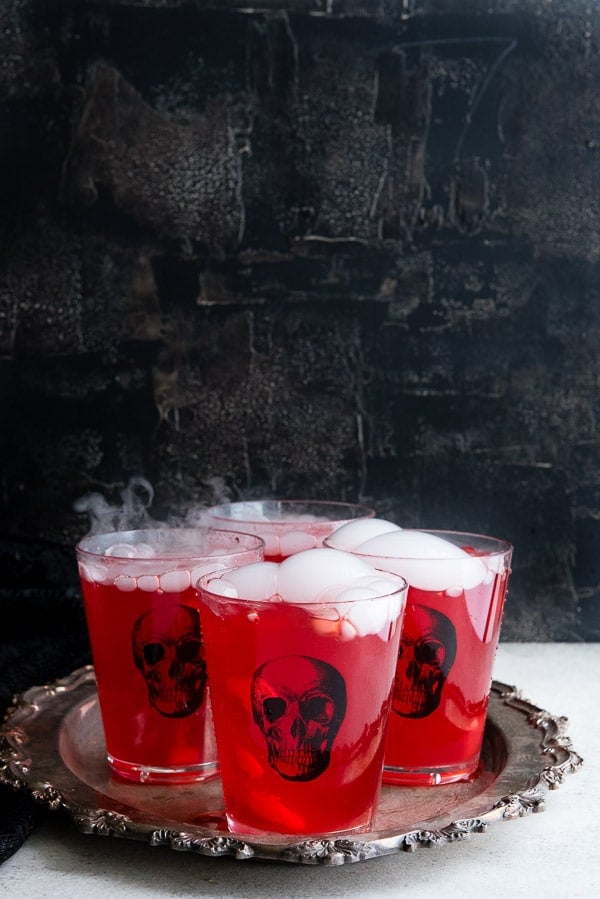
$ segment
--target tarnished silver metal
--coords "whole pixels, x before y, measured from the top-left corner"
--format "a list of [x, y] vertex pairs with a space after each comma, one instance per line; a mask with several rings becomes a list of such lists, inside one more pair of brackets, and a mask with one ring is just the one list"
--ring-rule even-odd
[[566, 732], [568, 719], [551, 715], [524, 699], [516, 687], [493, 681], [480, 770], [474, 780], [437, 787], [384, 786], [372, 832], [312, 838], [277, 835], [238, 837], [227, 832], [219, 779], [207, 783], [164, 786], [130, 783], [113, 776], [107, 764], [93, 668], [89, 665], [48, 685], [32, 688], [16, 698], [0, 731], [0, 782], [30, 792], [41, 804], [68, 812], [78, 829], [86, 833], [128, 838], [213, 857], [228, 856], [240, 859], [269, 859], [294, 863], [336, 865], [462, 840], [486, 830], [490, 823], [509, 820], [543, 810], [547, 790], [556, 788], [582, 765], [582, 758], [574, 751]]

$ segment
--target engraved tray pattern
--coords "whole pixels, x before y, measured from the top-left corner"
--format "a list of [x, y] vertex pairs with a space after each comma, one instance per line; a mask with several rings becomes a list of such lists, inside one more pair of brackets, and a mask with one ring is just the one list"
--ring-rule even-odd
[[568, 774], [576, 772], [583, 762], [566, 735], [567, 718], [553, 716], [524, 699], [516, 687], [493, 681], [479, 775], [473, 782], [431, 787], [399, 787], [384, 785], [372, 832], [312, 838], [277, 835], [239, 837], [227, 832], [219, 778], [204, 784], [157, 786], [128, 783], [113, 776], [106, 762], [93, 666], [86, 666], [45, 686], [33, 687], [15, 698], [0, 731], [0, 782], [27, 791], [47, 807], [66, 811], [81, 832], [122, 837], [215, 857], [256, 858], [306, 864], [337, 865], [457, 841], [486, 830], [491, 823], [514, 819], [543, 809], [547, 790], [558, 787]]

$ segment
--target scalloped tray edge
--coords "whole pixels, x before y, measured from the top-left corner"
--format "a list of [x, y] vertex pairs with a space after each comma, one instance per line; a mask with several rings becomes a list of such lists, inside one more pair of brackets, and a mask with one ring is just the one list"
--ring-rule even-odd
[[518, 712], [526, 723], [538, 731], [540, 768], [522, 787], [498, 798], [486, 812], [472, 818], [452, 820], [442, 827], [414, 829], [391, 835], [366, 834], [306, 839], [275, 844], [257, 839], [245, 840], [225, 833], [207, 834], [192, 826], [182, 829], [180, 822], [166, 821], [158, 826], [138, 822], [113, 808], [96, 808], [73, 801], [47, 779], [36, 780], [35, 763], [29, 750], [30, 739], [27, 727], [43, 716], [48, 705], [95, 682], [93, 667], [88, 665], [46, 685], [33, 687], [15, 697], [0, 731], [0, 783], [30, 792], [34, 799], [53, 810], [63, 810], [69, 815], [78, 829], [84, 833], [133, 839], [181, 851], [188, 851], [211, 857], [231, 857], [242, 860], [263, 859], [306, 864], [338, 865], [426, 847], [437, 846], [469, 838], [471, 834], [485, 832], [490, 824], [521, 817], [544, 810], [546, 790], [555, 789], [563, 783], [567, 775], [577, 772], [583, 764], [583, 758], [574, 750], [566, 733], [568, 718], [551, 714], [526, 700], [517, 687], [493, 680], [490, 699]]

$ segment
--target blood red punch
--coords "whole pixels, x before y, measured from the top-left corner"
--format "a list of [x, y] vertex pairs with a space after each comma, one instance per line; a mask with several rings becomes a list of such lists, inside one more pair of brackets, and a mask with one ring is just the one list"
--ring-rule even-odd
[[510, 570], [512, 547], [508, 542], [487, 536], [456, 532], [411, 530], [377, 519], [345, 525], [326, 540], [327, 546], [344, 548], [370, 564], [403, 575], [410, 585], [396, 669], [395, 684], [385, 758], [384, 783], [434, 785], [469, 778], [476, 774], [482, 745], [492, 673]]
[[109, 762], [114, 773], [131, 780], [153, 783], [198, 781], [216, 776], [218, 768], [200, 617], [193, 582], [204, 573], [262, 559], [262, 540], [250, 535], [196, 528], [158, 528], [113, 532], [84, 538], [76, 549]]
[[324, 500], [285, 500], [269, 499], [254, 501], [234, 502], [211, 507], [206, 513], [208, 524], [220, 529], [230, 529], [255, 534], [263, 539], [265, 544], [264, 555], [265, 560], [278, 562], [297, 552], [322, 546], [324, 538], [347, 522], [371, 518], [376, 512], [366, 505]]
[[280, 563], [264, 562], [202, 578], [198, 586], [228, 828], [236, 833], [324, 834], [368, 830], [378, 802], [386, 736], [407, 586], [402, 578], [377, 571], [351, 554], [317, 547], [291, 556]]

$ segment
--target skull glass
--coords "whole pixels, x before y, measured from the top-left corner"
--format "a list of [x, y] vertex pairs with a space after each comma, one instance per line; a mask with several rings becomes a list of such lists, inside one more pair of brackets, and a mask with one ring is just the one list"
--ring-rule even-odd
[[102, 534], [83, 538], [76, 550], [107, 750], [107, 759], [113, 771], [126, 779], [152, 783], [191, 782], [216, 776], [218, 769], [200, 618], [193, 582], [203, 573], [261, 560], [263, 544], [257, 536], [208, 529], [160, 528]]
[[[476, 775], [482, 745], [494, 660], [498, 642], [512, 554], [512, 546], [504, 540], [469, 533], [399, 529], [367, 541], [351, 549], [352, 553], [380, 568], [404, 576], [409, 584], [408, 600], [400, 645], [385, 757], [384, 783], [435, 785], [470, 778]], [[349, 529], [345, 533], [333, 534], [326, 541], [326, 546], [347, 545]]]
[[265, 543], [264, 558], [271, 561], [280, 561], [293, 553], [321, 546], [325, 537], [347, 522], [374, 517], [374, 510], [365, 505], [323, 500], [286, 500], [270, 499], [266, 500], [229, 503], [211, 507], [207, 512], [209, 524], [220, 529], [233, 529], [260, 536]]
[[[366, 592], [354, 588], [343, 602], [322, 594], [314, 602], [305, 581], [310, 580], [311, 556], [330, 551], [317, 548], [292, 557], [304, 562], [294, 600], [282, 598], [283, 592], [257, 598], [256, 591], [226, 595], [227, 572], [201, 579], [199, 592], [227, 822], [234, 833], [271, 833], [312, 835], [369, 830], [380, 790], [386, 732], [407, 589], [405, 580], [387, 575]], [[271, 570], [283, 568], [290, 559], [280, 563], [263, 562]], [[247, 566], [244, 575], [261, 566]]]

